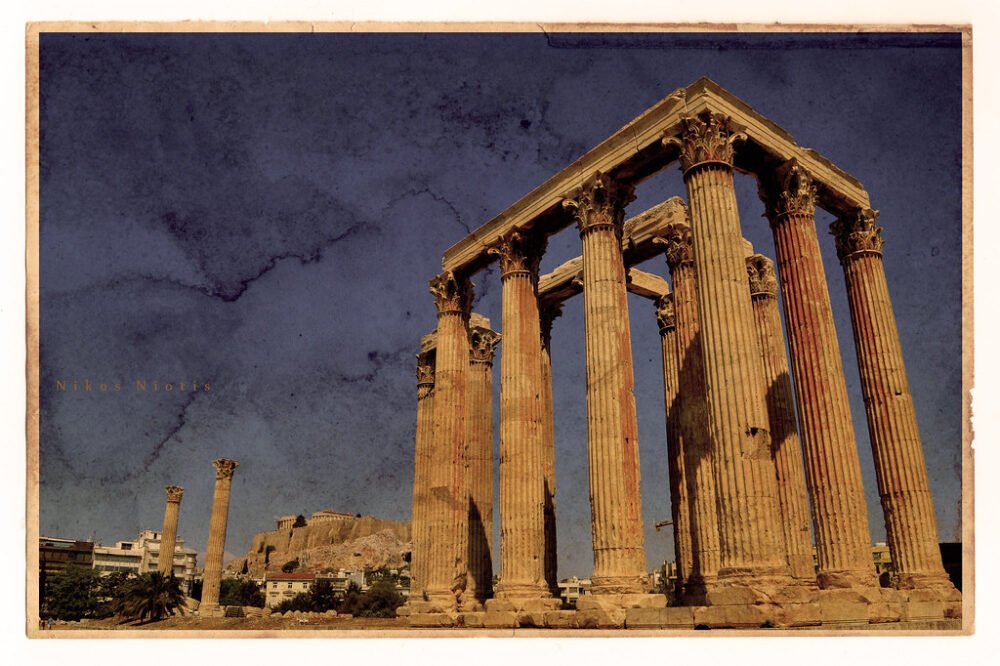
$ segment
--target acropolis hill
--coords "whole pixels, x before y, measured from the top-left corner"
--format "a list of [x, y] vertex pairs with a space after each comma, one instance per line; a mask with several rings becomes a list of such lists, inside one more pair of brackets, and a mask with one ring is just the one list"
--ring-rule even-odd
[[371, 516], [353, 517], [344, 520], [312, 521], [301, 527], [290, 527], [257, 533], [246, 556], [235, 559], [226, 566], [228, 570], [239, 572], [245, 571], [252, 576], [280, 572], [283, 564], [298, 559], [300, 571], [319, 571], [325, 568], [401, 567], [404, 563], [403, 555], [410, 551], [410, 524]]

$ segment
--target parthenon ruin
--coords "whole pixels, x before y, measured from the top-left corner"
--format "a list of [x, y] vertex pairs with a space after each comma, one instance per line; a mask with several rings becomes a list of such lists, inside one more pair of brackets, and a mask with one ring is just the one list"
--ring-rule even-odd
[[[445, 252], [441, 273], [429, 282], [438, 312], [437, 329], [423, 338], [418, 359], [410, 622], [415, 626], [735, 627], [792, 626], [960, 617], [961, 597], [943, 570], [922, 447], [882, 263], [882, 230], [862, 184], [710, 80], [703, 78], [664, 99]], [[592, 595], [581, 597], [575, 611], [559, 610], [556, 581], [554, 441], [550, 349], [552, 323], [563, 301], [582, 292], [584, 303], [589, 486], [594, 563]], [[648, 589], [642, 519], [637, 424], [627, 297], [628, 290], [651, 300], [661, 335], [667, 432], [665, 436], [678, 580], [671, 600]], [[844, 272], [879, 492], [895, 574], [890, 588], [880, 588], [871, 562], [869, 520], [844, 375], [815, 221], [817, 205], [837, 218], [830, 228]], [[754, 252], [744, 239], [734, 190], [734, 172], [755, 176], [775, 243], [774, 260]], [[626, 221], [636, 184], [678, 162], [688, 191]], [[472, 276], [495, 260], [500, 263], [503, 316], [499, 332], [472, 310]], [[492, 362], [500, 344], [499, 568], [492, 562], [493, 470]], [[582, 255], [545, 276], [538, 273], [548, 237], [573, 224], [579, 229]], [[665, 259], [671, 283], [634, 267], [659, 255]], [[782, 333], [779, 288], [789, 353]], [[495, 596], [490, 581], [499, 569]]]

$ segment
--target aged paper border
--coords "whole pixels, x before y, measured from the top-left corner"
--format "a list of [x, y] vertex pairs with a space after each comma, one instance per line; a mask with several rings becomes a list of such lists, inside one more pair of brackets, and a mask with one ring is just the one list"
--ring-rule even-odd
[[[974, 353], [972, 176], [973, 154], [972, 89], [972, 26], [968, 24], [864, 23], [662, 23], [484, 22], [216, 21], [45, 21], [26, 24], [25, 153], [26, 386], [27, 485], [26, 490], [26, 633], [29, 638], [320, 638], [552, 637], [557, 638], [608, 637], [895, 636], [969, 636], [975, 632], [974, 458], [971, 403]], [[701, 632], [688, 630], [424, 629], [386, 630], [50, 630], [38, 631], [39, 443], [39, 123], [39, 35], [44, 32], [253, 32], [268, 33], [353, 32], [388, 33], [438, 32], [558, 32], [721, 32], [744, 33], [802, 32], [962, 32], [962, 437], [963, 629], [940, 631], [720, 630]]]

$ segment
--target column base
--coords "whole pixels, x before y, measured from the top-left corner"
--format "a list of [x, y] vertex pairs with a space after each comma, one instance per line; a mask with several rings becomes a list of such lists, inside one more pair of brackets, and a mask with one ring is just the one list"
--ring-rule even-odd
[[909, 573], [895, 574], [892, 578], [892, 587], [899, 590], [931, 590], [939, 592], [950, 598], [954, 597], [961, 598], [961, 594], [954, 585], [946, 573], [942, 572], [938, 574], [932, 573]]
[[880, 588], [878, 580], [873, 571], [845, 570], [820, 570], [816, 576], [817, 583], [820, 589], [831, 589], [848, 588], [852, 589], [863, 588]]
[[423, 599], [415, 599], [407, 602], [407, 605], [411, 608], [411, 612], [424, 614], [429, 613], [444, 613], [453, 614], [458, 611], [458, 600], [453, 592], [447, 591], [426, 591], [421, 595]]
[[649, 594], [649, 585], [645, 576], [593, 576], [590, 590], [593, 595], [609, 595]]

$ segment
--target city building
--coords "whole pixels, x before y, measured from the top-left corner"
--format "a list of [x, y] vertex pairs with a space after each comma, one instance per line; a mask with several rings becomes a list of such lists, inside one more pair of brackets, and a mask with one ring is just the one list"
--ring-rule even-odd
[[[114, 546], [106, 546], [98, 543], [93, 549], [93, 568], [101, 573], [126, 572], [138, 574], [158, 570], [159, 553], [161, 532], [152, 530], [142, 530], [135, 541], [117, 541]], [[184, 587], [189, 593], [195, 578], [197, 551], [185, 547], [183, 538], [177, 537], [175, 545], [173, 568], [174, 576], [181, 580]]]
[[360, 590], [364, 591], [368, 588], [368, 584], [364, 571], [360, 570], [344, 569], [342, 568], [335, 572], [316, 573], [316, 580], [317, 584], [329, 584], [336, 595], [344, 594], [351, 583], [356, 584]]
[[94, 553], [94, 543], [87, 541], [82, 541], [53, 537], [39, 537], [39, 567], [41, 572], [48, 574], [64, 570], [71, 566], [89, 568], [93, 567]]
[[316, 574], [312, 573], [282, 573], [270, 574], [264, 577], [263, 582], [267, 607], [275, 607], [283, 601], [288, 600], [303, 592], [308, 592], [316, 581]]
[[590, 593], [591, 579], [581, 579], [574, 576], [571, 578], [560, 580], [558, 584], [561, 600], [566, 604], [575, 608], [579, 597]]

